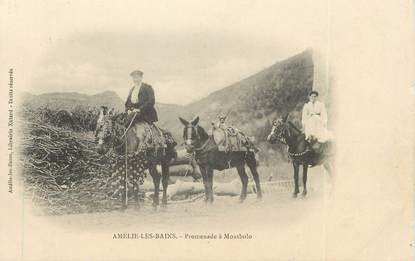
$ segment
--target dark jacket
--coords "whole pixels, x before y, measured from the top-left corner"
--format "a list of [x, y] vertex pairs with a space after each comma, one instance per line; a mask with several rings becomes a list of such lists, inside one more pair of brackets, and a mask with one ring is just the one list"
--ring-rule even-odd
[[158, 116], [156, 111], [154, 107], [155, 103], [155, 99], [154, 92], [153, 88], [149, 85], [145, 83], [142, 83], [138, 95], [138, 102], [134, 104], [131, 100], [131, 96], [134, 86], [130, 91], [126, 101], [125, 106], [126, 111], [131, 110], [135, 108], [140, 109], [140, 113], [138, 113], [135, 119], [136, 122], [141, 121], [145, 121], [150, 123], [158, 121]]

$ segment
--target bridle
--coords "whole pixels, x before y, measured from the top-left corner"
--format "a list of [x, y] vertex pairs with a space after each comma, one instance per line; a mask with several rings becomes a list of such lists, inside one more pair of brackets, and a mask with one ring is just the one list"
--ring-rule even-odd
[[[298, 139], [298, 135], [294, 145], [291, 141], [290, 144], [287, 143], [287, 138], [291, 138], [292, 136], [292, 132], [290, 126], [296, 131], [300, 133], [301, 135], [301, 131], [295, 127], [292, 123], [288, 122], [276, 121], [278, 122], [274, 122], [274, 126], [272, 132], [275, 136], [276, 135], [278, 140], [282, 143], [289, 146], [290, 147], [296, 147], [300, 141]], [[303, 156], [309, 152], [308, 146], [304, 151], [296, 153], [294, 152], [288, 151], [289, 155], [292, 157], [299, 157]]]
[[283, 143], [288, 145], [287, 138], [291, 137], [291, 131], [288, 124], [286, 123], [282, 123], [282, 124], [278, 126], [280, 127], [279, 134], [277, 136], [279, 140]]
[[197, 139], [200, 140], [200, 136], [198, 132], [197, 127], [189, 123], [186, 127], [186, 132], [185, 132], [183, 137], [185, 141], [185, 145], [192, 145], [192, 141], [193, 141], [192, 137], [193, 131], [194, 129], [195, 134]]
[[291, 136], [291, 132], [289, 127], [287, 123], [282, 122], [282, 120], [276, 120], [273, 124], [272, 130], [270, 135], [276, 137], [277, 140], [282, 143], [286, 145], [288, 145], [286, 139], [286, 137], [290, 137]]
[[[195, 140], [197, 144], [198, 143], [201, 141], [201, 137], [198, 130], [198, 126], [196, 124], [195, 126], [189, 123], [185, 128], [186, 128], [186, 132], [185, 132], [183, 137], [185, 141], [185, 146], [192, 146], [192, 150], [195, 152], [198, 152], [203, 150], [207, 145], [210, 139], [209, 137], [200, 147], [198, 147], [192, 144], [192, 141]], [[193, 133], [195, 133], [195, 139], [193, 139]]]
[[106, 146], [110, 143], [109, 148], [106, 154], [123, 147], [126, 141], [126, 137], [124, 135], [120, 138], [118, 138], [118, 134], [120, 134], [121, 130], [124, 134], [126, 132], [122, 131], [122, 130], [124, 126], [116, 121], [116, 120], [108, 119], [106, 120], [112, 121], [110, 126], [108, 126], [108, 122], [105, 122], [100, 131], [104, 132], [98, 140], [98, 144]]

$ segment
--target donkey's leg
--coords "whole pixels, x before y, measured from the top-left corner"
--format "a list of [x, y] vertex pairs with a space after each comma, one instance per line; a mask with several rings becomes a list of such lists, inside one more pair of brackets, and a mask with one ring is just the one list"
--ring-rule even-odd
[[160, 180], [160, 176], [156, 169], [156, 165], [154, 162], [150, 164], [149, 171], [151, 176], [152, 176], [154, 187], [153, 203], [153, 207], [157, 207], [159, 204], [159, 194]]
[[207, 178], [206, 167], [202, 166], [200, 166], [200, 169], [201, 173], [204, 186], [205, 192], [205, 197], [204, 201], [207, 202], [208, 202], [209, 197], [208, 188]]
[[257, 165], [255, 157], [250, 157], [248, 158], [247, 158], [246, 162], [252, 174], [253, 178], [255, 182], [257, 194], [257, 198], [262, 198], [262, 192], [261, 188], [259, 175], [257, 171]]
[[308, 164], [304, 164], [302, 165], [303, 169], [303, 190], [302, 195], [304, 198], [307, 194], [307, 185], [306, 187], [307, 181], [307, 176], [308, 168]]
[[298, 193], [299, 193], [299, 164], [295, 162], [293, 162], [294, 174], [294, 181], [295, 189], [293, 195], [294, 198], [296, 198]]
[[167, 206], [167, 192], [169, 177], [169, 165], [167, 162], [163, 162], [161, 166], [162, 168], [162, 179], [163, 193], [162, 202], [162, 206], [165, 207]]
[[190, 164], [192, 168], [192, 176], [194, 180], [195, 181], [199, 181], [201, 176], [200, 170], [198, 165], [197, 164], [195, 160], [192, 160], [191, 159]]
[[208, 197], [209, 203], [213, 203], [214, 199], [213, 184], [213, 169], [209, 167], [206, 170], [207, 181], [208, 193]]
[[334, 190], [335, 178], [334, 170], [333, 170], [331, 162], [324, 162], [323, 165], [324, 168], [328, 174], [329, 178], [329, 194], [332, 194]]
[[329, 162], [325, 162], [324, 161], [323, 166], [328, 174], [331, 181], [333, 181], [334, 177], [334, 175], [331, 163]]
[[247, 193], [247, 191], [248, 177], [246, 173], [244, 164], [240, 165], [239, 164], [236, 168], [241, 180], [242, 186], [242, 188], [240, 198], [240, 202], [242, 202], [246, 199]]

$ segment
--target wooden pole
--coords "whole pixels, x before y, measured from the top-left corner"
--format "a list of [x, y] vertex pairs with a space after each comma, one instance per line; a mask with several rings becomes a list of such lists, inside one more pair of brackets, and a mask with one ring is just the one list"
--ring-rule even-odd
[[127, 137], [125, 137], [125, 171], [124, 184], [125, 202], [124, 202], [126, 209], [128, 205], [128, 185], [127, 181], [128, 177], [128, 158], [127, 141]]

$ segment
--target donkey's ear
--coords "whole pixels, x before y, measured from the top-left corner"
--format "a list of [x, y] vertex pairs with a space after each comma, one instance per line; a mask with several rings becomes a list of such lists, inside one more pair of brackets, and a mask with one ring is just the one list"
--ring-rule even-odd
[[183, 125], [187, 126], [189, 123], [189, 122], [184, 119], [180, 117], [179, 118], [179, 119]]
[[197, 115], [191, 122], [192, 125], [195, 126], [197, 125], [199, 121], [199, 117]]
[[289, 114], [290, 113], [286, 113], [285, 117], [284, 115], [283, 118], [283, 122], [286, 122], [288, 118]]

